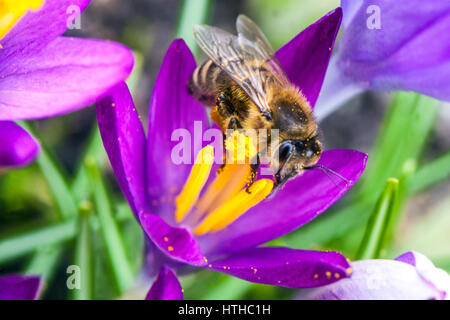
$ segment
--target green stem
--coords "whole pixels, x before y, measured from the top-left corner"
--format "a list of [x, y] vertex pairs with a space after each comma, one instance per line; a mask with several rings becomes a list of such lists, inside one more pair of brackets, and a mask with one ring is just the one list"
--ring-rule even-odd
[[390, 222], [391, 216], [395, 208], [395, 203], [398, 192], [398, 185], [399, 183], [397, 179], [391, 178], [387, 180], [386, 185], [376, 205], [369, 221], [367, 227], [359, 252], [357, 256], [357, 260], [374, 259], [379, 258], [381, 250], [385, 241], [386, 232]]
[[93, 158], [86, 159], [86, 165], [92, 185], [91, 185], [99, 219], [101, 231], [111, 265], [118, 290], [121, 295], [132, 284], [134, 277], [133, 273], [125, 251], [125, 246], [117, 225], [113, 217], [112, 209], [109, 200], [108, 193], [99, 170]]
[[93, 289], [93, 266], [92, 255], [90, 247], [90, 228], [89, 217], [85, 214], [80, 220], [80, 232], [77, 238], [76, 247], [75, 246], [74, 264], [80, 267], [80, 283], [80, 289], [74, 289], [70, 292], [72, 293], [71, 298], [77, 300], [88, 300], [92, 299]]
[[399, 223], [403, 209], [404, 204], [407, 200], [410, 194], [409, 185], [410, 185], [410, 181], [416, 169], [416, 161], [412, 159], [405, 162], [403, 168], [399, 181], [398, 186], [398, 191], [395, 197], [393, 202], [392, 211], [387, 221], [385, 234], [384, 237], [384, 242], [382, 245], [383, 248], [386, 248], [394, 242], [398, 223]]

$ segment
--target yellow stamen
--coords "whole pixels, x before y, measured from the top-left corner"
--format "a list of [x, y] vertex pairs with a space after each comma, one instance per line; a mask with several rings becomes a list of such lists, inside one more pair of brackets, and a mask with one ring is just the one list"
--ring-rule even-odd
[[212, 146], [207, 146], [201, 150], [201, 151], [197, 156], [195, 163], [192, 167], [189, 177], [182, 190], [175, 200], [176, 206], [176, 212], [175, 216], [177, 222], [182, 221], [187, 214], [192, 208], [194, 204], [197, 200], [203, 187], [208, 179], [212, 166], [214, 158], [214, 150]]
[[27, 11], [29, 9], [38, 9], [42, 4], [44, 0], [0, 0], [0, 40], [7, 34], [18, 21]]
[[200, 218], [204, 212], [212, 212], [219, 207], [229, 199], [238, 193], [247, 183], [251, 174], [251, 169], [249, 165], [227, 164], [216, 177], [197, 204], [197, 211], [196, 216]]
[[273, 188], [273, 182], [268, 179], [263, 179], [256, 181], [249, 189], [249, 193], [245, 190], [241, 191], [219, 208], [206, 217], [194, 231], [195, 234], [200, 235], [204, 234], [208, 232], [213, 232], [222, 229], [234, 221], [249, 209], [267, 197]]

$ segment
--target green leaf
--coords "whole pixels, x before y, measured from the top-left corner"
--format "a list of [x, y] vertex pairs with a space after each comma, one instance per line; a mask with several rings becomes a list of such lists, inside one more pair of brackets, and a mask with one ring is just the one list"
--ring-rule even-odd
[[367, 168], [364, 174], [364, 179], [361, 189], [361, 196], [367, 197], [374, 196], [375, 200], [379, 195], [385, 181], [390, 177], [396, 177], [400, 176], [405, 162], [411, 160], [418, 161], [419, 158], [426, 144], [427, 139], [433, 129], [439, 108], [440, 102], [428, 97], [409, 92], [398, 92], [394, 96], [385, 118], [382, 124], [374, 147], [369, 157]]
[[86, 157], [90, 157], [95, 160], [98, 166], [102, 166], [106, 158], [106, 154], [104, 150], [102, 141], [98, 127], [96, 122], [93, 127], [82, 157], [82, 161], [80, 162], [76, 171], [76, 174], [71, 186], [71, 191], [78, 202], [81, 202], [89, 199], [91, 191], [91, 187], [88, 176], [87, 170], [85, 166], [85, 161]]
[[249, 282], [227, 275], [207, 270], [203, 270], [180, 278], [181, 284], [184, 290], [184, 299], [188, 300], [192, 299], [211, 300], [227, 299], [232, 300], [242, 298], [251, 287], [253, 283]]
[[[59, 211], [63, 220], [68, 220], [76, 218], [78, 214], [78, 209], [74, 198], [68, 186], [66, 175], [62, 169], [54, 159], [44, 143], [41, 140], [41, 152], [36, 162], [42, 173], [52, 194]], [[23, 272], [41, 275], [49, 282], [64, 250], [59, 246], [59, 242], [43, 247], [38, 247], [36, 252], [29, 264]], [[22, 126], [29, 131], [36, 137], [39, 137], [37, 133], [32, 126], [25, 122], [21, 122]]]
[[0, 264], [14, 259], [30, 253], [44, 246], [64, 242], [74, 237], [77, 231], [77, 222], [75, 218], [67, 221], [53, 225], [31, 230], [11, 237], [5, 238], [0, 240]]
[[240, 279], [230, 276], [226, 276], [225, 279], [218, 283], [211, 289], [205, 292], [199, 299], [206, 300], [233, 300], [242, 299], [248, 290], [252, 287], [253, 283]]
[[48, 244], [50, 245], [39, 246], [29, 263], [26, 266], [23, 271], [23, 273], [31, 275], [38, 275], [42, 277], [46, 283], [49, 283], [55, 274], [58, 266], [64, 253], [64, 246], [57, 244]]
[[[76, 217], [78, 212], [76, 204], [67, 183], [66, 175], [63, 174], [63, 170], [59, 167], [47, 148], [41, 141], [42, 148], [40, 155], [36, 161], [41, 171], [44, 176], [51, 191], [58, 208], [63, 218], [68, 219]], [[31, 126], [24, 122], [20, 122], [21, 126], [32, 133], [36, 137], [38, 137], [37, 133]]]
[[210, 11], [212, 5], [212, 1], [208, 0], [184, 0], [181, 10], [181, 13], [178, 20], [178, 24], [175, 35], [175, 38], [180, 38], [184, 39], [186, 43], [191, 50], [194, 54], [194, 56], [198, 56], [199, 52], [199, 49], [194, 39], [192, 29], [195, 24], [200, 24], [205, 23]]
[[426, 189], [450, 177], [450, 152], [447, 152], [434, 160], [422, 166], [416, 173], [413, 177], [410, 182], [410, 190], [415, 193]]
[[369, 220], [366, 231], [357, 256], [357, 260], [375, 259], [379, 258], [382, 247], [385, 242], [386, 231], [389, 225], [389, 221], [395, 209], [395, 203], [398, 192], [398, 180], [392, 178], [387, 180], [386, 185], [379, 199]]
[[96, 211], [99, 219], [99, 223], [104, 242], [106, 247], [109, 259], [113, 272], [117, 288], [120, 294], [124, 293], [127, 288], [128, 290], [134, 279], [132, 269], [126, 255], [124, 242], [114, 219], [107, 190], [102, 177], [94, 159], [88, 157], [86, 160], [86, 166], [88, 170], [92, 190], [97, 210]]
[[145, 252], [145, 237], [142, 228], [131, 212], [129, 206], [127, 206], [129, 215], [126, 219], [125, 217], [116, 218], [116, 222], [121, 222], [120, 225], [127, 254], [127, 257], [129, 261], [134, 274], [138, 274], [140, 271], [144, 260]]

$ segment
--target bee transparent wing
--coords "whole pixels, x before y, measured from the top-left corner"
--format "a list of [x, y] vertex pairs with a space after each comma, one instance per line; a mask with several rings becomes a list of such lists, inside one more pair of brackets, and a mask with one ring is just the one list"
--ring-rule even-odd
[[[276, 76], [278, 81], [282, 83], [289, 83], [289, 81], [275, 54], [275, 53], [268, 40], [262, 31], [251, 19], [242, 14], [238, 16], [236, 23], [236, 27], [238, 34], [238, 38], [244, 51], [253, 52], [260, 59], [266, 63], [265, 67], [275, 76]], [[249, 47], [247, 44], [253, 44]]]
[[266, 100], [266, 89], [269, 81], [277, 81], [283, 84], [287, 79], [284, 73], [274, 57], [273, 51], [265, 37], [256, 25], [249, 19], [244, 16], [239, 16], [237, 22], [238, 36], [233, 35], [223, 30], [217, 28], [204, 25], [198, 25], [194, 27], [194, 37], [201, 48], [210, 59], [227, 73], [244, 91], [256, 105], [261, 113], [267, 114], [270, 110], [269, 106]]

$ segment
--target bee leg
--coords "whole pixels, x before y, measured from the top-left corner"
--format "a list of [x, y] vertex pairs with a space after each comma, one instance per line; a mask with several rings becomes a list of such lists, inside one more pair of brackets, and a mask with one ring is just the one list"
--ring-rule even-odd
[[[237, 118], [235, 117], [231, 117], [228, 125], [228, 129], [235, 130], [237, 130], [241, 128], [241, 127]], [[224, 159], [224, 163], [218, 168], [217, 173], [218, 175], [222, 171], [226, 164], [226, 133], [223, 133], [223, 143]]]
[[237, 130], [241, 128], [241, 124], [240, 126], [238, 119], [235, 117], [231, 117], [228, 125], [228, 129], [231, 130], [229, 129], [233, 130]]
[[217, 170], [217, 174], [220, 174], [224, 168], [226, 164], [226, 135], [227, 134], [223, 133], [223, 162]]
[[256, 180], [257, 176], [257, 174], [260, 164], [260, 159], [258, 154], [256, 157], [256, 163], [250, 165], [251, 169], [251, 174], [250, 179], [248, 183], [246, 188], [246, 192], [250, 194], [250, 190], [249, 189], [253, 184]]

